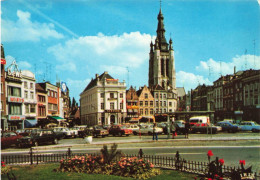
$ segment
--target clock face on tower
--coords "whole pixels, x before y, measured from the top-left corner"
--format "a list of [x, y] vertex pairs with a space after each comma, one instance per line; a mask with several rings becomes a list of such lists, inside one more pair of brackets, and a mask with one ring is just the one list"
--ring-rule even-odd
[[166, 46], [164, 45], [161, 46], [162, 50], [166, 50]]

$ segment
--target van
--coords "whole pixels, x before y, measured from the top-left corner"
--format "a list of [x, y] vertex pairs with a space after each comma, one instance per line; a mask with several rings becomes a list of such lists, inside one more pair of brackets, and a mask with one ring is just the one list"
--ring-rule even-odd
[[209, 124], [210, 122], [210, 121], [209, 117], [205, 116], [198, 116], [194, 117], [191, 117], [189, 120], [190, 125], [192, 126], [196, 124], [206, 123]]

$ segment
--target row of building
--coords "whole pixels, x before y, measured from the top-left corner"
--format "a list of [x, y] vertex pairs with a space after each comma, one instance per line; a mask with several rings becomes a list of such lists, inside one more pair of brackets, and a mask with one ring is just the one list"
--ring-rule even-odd
[[26, 70], [20, 70], [19, 67], [14, 60], [11, 65], [5, 68], [6, 63], [4, 49], [2, 44], [1, 46], [1, 102], [0, 106], [1, 110], [1, 129], [5, 130], [6, 129], [14, 130], [15, 129], [22, 129], [28, 127], [32, 127], [36, 125], [43, 127], [52, 122], [58, 123], [57, 122], [61, 123], [69, 118], [70, 112], [69, 101], [70, 103], [69, 95], [69, 91], [65, 83], [58, 83], [54, 85], [48, 82], [36, 83], [36, 79], [34, 74], [30, 71]]
[[251, 70], [239, 71], [237, 73], [234, 67], [234, 73], [230, 75], [222, 76], [218, 79], [214, 81], [212, 86], [200, 85], [196, 88], [192, 90], [183, 98], [183, 102], [180, 101], [181, 107], [177, 110], [184, 111], [188, 108], [192, 111], [214, 111], [214, 118], [216, 121], [226, 119], [232, 119], [240, 121], [243, 120], [252, 120], [260, 123], [260, 70], [256, 70], [250, 69]]

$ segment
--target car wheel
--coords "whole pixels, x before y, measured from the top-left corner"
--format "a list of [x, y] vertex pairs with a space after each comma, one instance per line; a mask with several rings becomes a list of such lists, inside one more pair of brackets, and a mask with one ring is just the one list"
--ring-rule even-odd
[[257, 132], [256, 129], [252, 129], [252, 132]]
[[58, 139], [56, 137], [53, 142], [53, 144], [58, 144]]
[[39, 144], [36, 140], [34, 143], [35, 146], [38, 146]]
[[120, 132], [119, 131], [118, 136], [122, 136], [122, 133]]

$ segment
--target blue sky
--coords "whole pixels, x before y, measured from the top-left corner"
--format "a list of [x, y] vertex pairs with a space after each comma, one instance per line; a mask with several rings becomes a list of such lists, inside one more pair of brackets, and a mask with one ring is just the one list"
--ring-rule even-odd
[[[96, 73], [101, 74], [106, 71], [115, 78], [121, 81], [125, 80], [127, 84], [138, 87], [148, 84], [148, 67], [150, 42], [155, 39], [157, 26], [157, 17], [160, 7], [160, 0], [55, 0], [51, 1], [39, 0], [6, 0], [1, 2], [1, 42], [4, 46], [8, 66], [15, 58], [21, 70], [30, 70], [36, 74], [37, 81], [41, 83], [44, 79], [54, 83], [58, 80], [66, 82], [70, 90], [70, 95], [78, 101], [80, 94]], [[260, 69], [260, 54], [259, 50], [260, 32], [260, 8], [258, 0], [163, 0], [162, 5], [162, 10], [166, 32], [166, 39], [172, 38], [175, 57], [177, 87], [185, 87], [186, 91], [196, 88], [198, 84], [211, 84], [221, 75], [232, 74], [235, 65], [237, 70], [254, 69]]]

